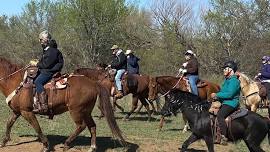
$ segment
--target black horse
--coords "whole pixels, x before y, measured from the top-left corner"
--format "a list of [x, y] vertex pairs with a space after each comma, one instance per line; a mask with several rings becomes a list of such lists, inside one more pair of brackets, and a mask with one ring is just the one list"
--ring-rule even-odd
[[[192, 133], [188, 139], [184, 142], [180, 151], [182, 152], [186, 151], [188, 146], [192, 143], [200, 139], [206, 140], [205, 141], [209, 152], [214, 152], [213, 134], [212, 133], [210, 115], [208, 111], [210, 107], [210, 103], [206, 101], [202, 101], [199, 97], [188, 92], [177, 90], [172, 90], [168, 95], [169, 100], [165, 102], [165, 104], [160, 112], [164, 116], [168, 116], [172, 114], [176, 115], [179, 110], [185, 115], [188, 121], [191, 128]], [[270, 145], [270, 121], [266, 118], [265, 118], [258, 114], [248, 110], [248, 114], [246, 116], [234, 119], [231, 124], [231, 132], [228, 137], [229, 141], [236, 141], [242, 139], [244, 140], [250, 152], [263, 152], [260, 146], [261, 143], [264, 139], [268, 132], [268, 140]]]

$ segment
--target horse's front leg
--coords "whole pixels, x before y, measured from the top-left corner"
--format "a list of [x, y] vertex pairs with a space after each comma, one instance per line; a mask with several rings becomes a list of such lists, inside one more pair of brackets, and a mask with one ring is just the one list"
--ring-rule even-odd
[[211, 136], [205, 136], [203, 137], [205, 141], [209, 152], [214, 152], [214, 146], [213, 137]]
[[196, 136], [193, 132], [188, 139], [182, 144], [182, 148], [181, 149], [179, 148], [181, 152], [185, 152], [190, 144], [191, 144], [199, 139], [198, 136]]
[[49, 150], [49, 143], [47, 137], [43, 134], [37, 119], [33, 112], [26, 111], [22, 111], [21, 114], [35, 130], [38, 135], [39, 138], [43, 144], [43, 147], [42, 152], [48, 152]]
[[187, 120], [185, 116], [183, 114], [182, 117], [185, 125], [184, 126], [184, 127], [182, 131], [184, 133], [188, 131], [188, 129], [189, 125]]
[[13, 126], [17, 119], [20, 115], [21, 114], [17, 114], [13, 112], [12, 112], [6, 124], [6, 131], [4, 136], [3, 137], [2, 141], [0, 145], [0, 147], [4, 147], [6, 144], [10, 139], [10, 134], [12, 126]]

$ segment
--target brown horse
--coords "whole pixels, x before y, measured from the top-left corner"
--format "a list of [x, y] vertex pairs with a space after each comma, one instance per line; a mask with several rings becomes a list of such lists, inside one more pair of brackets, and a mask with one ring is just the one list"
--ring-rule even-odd
[[[260, 95], [260, 90], [261, 90], [259, 86], [261, 86], [260, 82], [257, 82], [251, 79], [246, 75], [244, 73], [238, 72], [239, 79], [240, 81], [241, 91], [244, 97], [244, 103], [247, 109], [252, 110], [250, 111], [256, 112], [260, 104], [266, 105], [269, 103], [269, 99], [267, 99], [266, 94], [264, 95]], [[268, 112], [270, 112], [270, 108], [268, 105]], [[266, 93], [266, 90], [265, 91]]]
[[[148, 95], [148, 90], [149, 76], [141, 76], [137, 75], [133, 74], [135, 75], [128, 75], [124, 76], [123, 88], [125, 88], [124, 94], [126, 95], [130, 93], [132, 94], [132, 107], [131, 109], [124, 118], [124, 120], [125, 120], [129, 119], [130, 115], [137, 109], [138, 105], [138, 99], [140, 100], [143, 106], [147, 109], [148, 115], [148, 121], [149, 119], [150, 121], [152, 112], [149, 107], [147, 99]], [[112, 96], [113, 96], [113, 92], [111, 90], [113, 90], [114, 84], [113, 79], [107, 70], [101, 69], [79, 68], [81, 69], [76, 69], [73, 74], [81, 74], [86, 76], [92, 80], [98, 81], [108, 89], [106, 90], [110, 90]], [[116, 107], [123, 111], [123, 108], [119, 105], [116, 103], [117, 99], [113, 98], [113, 102], [114, 108]], [[152, 102], [150, 102], [151, 106], [155, 112], [155, 108]]]
[[[46, 90], [49, 100], [53, 100], [52, 103], [52, 111], [54, 115], [57, 115], [69, 111], [72, 118], [76, 125], [76, 129], [67, 139], [64, 144], [64, 152], [68, 149], [71, 142], [88, 126], [91, 136], [91, 147], [89, 151], [94, 151], [96, 148], [96, 125], [91, 115], [93, 109], [98, 95], [100, 100], [100, 105], [107, 119], [108, 124], [112, 132], [112, 134], [118, 138], [125, 143], [125, 141], [117, 124], [115, 120], [114, 114], [111, 106], [109, 93], [104, 87], [100, 85], [96, 82], [91, 80], [84, 76], [70, 76], [67, 82], [69, 86], [65, 89], [59, 90], [55, 90], [53, 94], [47, 88]], [[32, 87], [21, 87], [18, 92], [11, 100], [8, 105], [12, 110], [10, 117], [7, 122], [5, 134], [0, 146], [3, 148], [10, 139], [10, 135], [11, 129], [17, 118], [21, 116], [25, 118], [28, 122], [36, 131], [40, 140], [43, 144], [43, 148], [42, 151], [49, 151], [49, 142], [46, 136], [43, 134], [37, 119], [34, 113], [32, 112], [33, 108], [33, 100]], [[6, 98], [8, 96], [21, 84], [19, 83], [22, 82], [25, 70], [23, 66], [11, 63], [10, 61], [4, 58], [0, 58], [0, 76], [4, 81], [0, 81], [0, 89]]]
[[[181, 76], [179, 79], [179, 77], [167, 76], [160, 76], [156, 77], [152, 77], [150, 78], [149, 87], [149, 94], [148, 99], [150, 100], [154, 100], [158, 98], [158, 93], [165, 94], [166, 94], [172, 89], [178, 89], [184, 91], [189, 91], [187, 83], [184, 77]], [[200, 83], [199, 87], [198, 85], [198, 92], [201, 99], [211, 101], [211, 99], [210, 94], [214, 92], [218, 92], [220, 89], [219, 85], [212, 83], [208, 81], [203, 80], [203, 83]], [[183, 118], [185, 125], [183, 131], [183, 132], [187, 131], [188, 125], [186, 120], [184, 116]], [[160, 123], [160, 129], [163, 127], [164, 117], [162, 117]]]

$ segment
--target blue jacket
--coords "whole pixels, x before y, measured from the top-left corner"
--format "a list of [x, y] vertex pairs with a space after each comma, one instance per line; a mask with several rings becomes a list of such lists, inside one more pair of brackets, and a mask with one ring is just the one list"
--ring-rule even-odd
[[128, 55], [127, 60], [127, 70], [129, 74], [139, 74], [139, 66], [138, 62], [140, 59], [134, 55], [133, 54], [129, 54], [131, 55]]
[[270, 78], [270, 64], [264, 64], [266, 65], [262, 65], [261, 68], [260, 73], [261, 71], [261, 75], [259, 76], [260, 80], [269, 80]]
[[235, 108], [239, 105], [239, 101], [240, 91], [241, 90], [240, 86], [240, 82], [236, 75], [229, 76], [231, 77], [225, 79], [222, 85], [221, 89], [216, 95], [216, 96], [221, 103], [224, 104], [228, 105], [234, 108]]

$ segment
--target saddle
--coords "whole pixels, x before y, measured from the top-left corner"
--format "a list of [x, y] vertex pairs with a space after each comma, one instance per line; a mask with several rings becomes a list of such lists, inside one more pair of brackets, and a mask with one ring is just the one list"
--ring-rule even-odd
[[[221, 103], [217, 101], [216, 102], [212, 102], [212, 104], [209, 110], [211, 122], [211, 126], [213, 131], [213, 137], [216, 144], [220, 144], [221, 140], [221, 131], [218, 124], [217, 117], [217, 113], [221, 106]], [[246, 116], [248, 113], [248, 109], [238, 107], [238, 110], [237, 110], [230, 115], [225, 119], [225, 121], [227, 125], [228, 135], [226, 135], [227, 137], [229, 136], [233, 138], [231, 131], [231, 124], [232, 120], [242, 117]]]
[[[197, 88], [202, 88], [207, 86], [208, 85], [207, 81], [199, 79], [196, 83], [197, 84]], [[191, 87], [187, 78], [185, 77], [184, 79], [186, 83], [187, 88], [189, 91], [190, 93], [191, 91]]]
[[263, 107], [268, 107], [269, 105], [268, 99], [269, 101], [268, 96], [269, 92], [270, 94], [269, 90], [267, 90], [266, 86], [262, 83], [260, 82], [258, 82], [256, 83], [259, 89], [259, 96], [260, 96], [262, 100], [261, 99], [260, 107], [265, 108]]
[[[67, 74], [62, 75], [59, 71], [58, 73], [54, 74], [52, 78], [49, 82], [44, 85], [45, 91], [48, 96], [49, 93], [48, 104], [48, 114], [50, 119], [54, 118], [53, 117], [53, 110], [52, 112], [53, 106], [52, 108], [53, 102], [53, 97], [55, 93], [56, 95], [56, 90], [63, 89], [65, 89], [67, 86], [67, 80], [69, 75]], [[33, 91], [33, 101], [36, 102], [37, 102], [35, 90], [35, 86], [33, 82], [38, 73], [38, 68], [33, 66], [30, 66], [26, 71], [23, 82], [23, 87], [30, 88], [28, 87], [32, 87]]]

